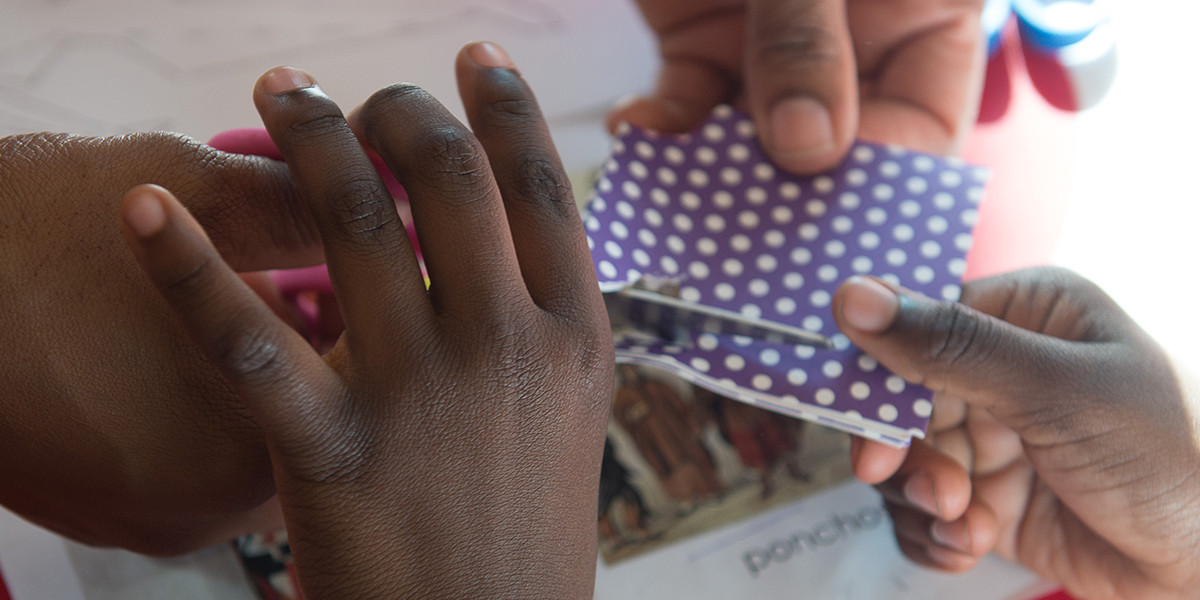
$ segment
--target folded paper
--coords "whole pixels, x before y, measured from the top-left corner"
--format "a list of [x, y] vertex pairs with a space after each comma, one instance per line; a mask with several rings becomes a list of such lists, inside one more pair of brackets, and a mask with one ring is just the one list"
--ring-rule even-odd
[[750, 118], [728, 107], [721, 107], [693, 134], [669, 135], [623, 127], [593, 191], [584, 222], [602, 290], [619, 290], [647, 278], [671, 281], [683, 301], [801, 328], [833, 339], [833, 349], [773, 342], [744, 336], [698, 331], [688, 342], [617, 333], [617, 361], [656, 366], [725, 396], [899, 446], [907, 445], [913, 436], [923, 437], [932, 408], [930, 390], [908, 384], [851, 345], [834, 324], [830, 302], [839, 283], [853, 274], [870, 274], [937, 298], [957, 299], [986, 173], [960, 161], [858, 142], [840, 167], [816, 177], [796, 177], [773, 167], [758, 144]]

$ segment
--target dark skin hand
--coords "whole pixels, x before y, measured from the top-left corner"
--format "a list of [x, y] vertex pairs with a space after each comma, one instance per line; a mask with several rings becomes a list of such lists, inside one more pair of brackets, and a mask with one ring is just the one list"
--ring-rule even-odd
[[985, 44], [979, 22], [984, 0], [638, 0], [639, 7], [658, 39], [663, 64], [655, 91], [614, 110], [609, 117], [610, 126], [622, 121], [659, 131], [684, 132], [695, 128], [720, 102], [737, 105], [752, 114], [767, 153], [780, 167], [798, 174], [815, 174], [839, 164], [856, 137], [937, 154], [954, 154], [975, 119], [982, 82]]
[[163, 188], [138, 187], [127, 196], [121, 216], [131, 249], [165, 299], [266, 432], [278, 493], [305, 596], [313, 600], [374, 597], [591, 598], [594, 573], [598, 480], [613, 377], [613, 345], [579, 215], [565, 175], [531, 92], [499, 47], [487, 43], [469, 45], [457, 59], [458, 82], [474, 134], [421, 89], [401, 84], [377, 92], [356, 115], [357, 126], [408, 191], [432, 287], [427, 292], [411, 245], [385, 188], [337, 106], [302, 72], [284, 67], [263, 75], [254, 96], [264, 122], [284, 155], [319, 229], [346, 330], [328, 355], [320, 356], [240, 282], [181, 205]]
[[936, 392], [929, 438], [905, 451], [857, 440], [852, 449], [856, 474], [865, 481], [878, 484], [892, 516], [898, 545], [913, 561], [952, 572], [968, 569], [989, 551], [1022, 564], [1083, 600], [1193, 598], [1200, 587], [1200, 393], [1154, 342], [1096, 286], [1074, 274], [1056, 269], [1036, 269], [967, 283], [960, 304], [939, 302], [870, 279], [854, 278], [841, 287], [833, 303], [839, 324], [852, 341], [905, 379], [926, 385]]
[[150, 554], [173, 554], [201, 547], [280, 520], [268, 501], [274, 495], [264, 436], [218, 373], [190, 343], [180, 325], [142, 275], [110, 220], [129, 187], [150, 181], [172, 188], [210, 234], [223, 258], [242, 271], [318, 263], [322, 246], [283, 163], [221, 153], [180, 135], [153, 133], [109, 138], [88, 138], [51, 134], [18, 135], [0, 139], [0, 285], [6, 300], [0, 319], [5, 341], [0, 351], [4, 412], [0, 425], [0, 503], [33, 522], [90, 544], [119, 546]]

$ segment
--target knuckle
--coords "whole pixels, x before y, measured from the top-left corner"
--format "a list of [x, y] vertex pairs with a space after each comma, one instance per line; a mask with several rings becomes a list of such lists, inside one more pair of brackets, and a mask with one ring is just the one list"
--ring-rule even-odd
[[440, 162], [444, 172], [469, 176], [473, 176], [488, 166], [481, 150], [471, 134], [463, 129], [456, 127], [440, 127], [429, 132], [422, 141], [432, 158]]
[[612, 394], [613, 375], [615, 368], [615, 352], [610, 331], [593, 329], [583, 338], [583, 342], [572, 341], [576, 350], [573, 365], [580, 375], [579, 389], [592, 391], [588, 396], [590, 402], [587, 407], [589, 413], [606, 420], [610, 413]]
[[372, 132], [372, 126], [385, 125], [389, 123], [399, 115], [405, 115], [407, 105], [417, 103], [436, 103], [435, 99], [427, 92], [418, 86], [408, 83], [397, 83], [379, 90], [372, 94], [364, 104], [362, 108], [362, 115], [368, 132]]
[[334, 107], [320, 104], [314, 106], [302, 108], [283, 124], [283, 133], [286, 139], [294, 138], [299, 139], [320, 138], [340, 132], [348, 127], [341, 113]]
[[195, 299], [210, 295], [208, 275], [211, 271], [213, 259], [209, 256], [201, 256], [199, 261], [189, 265], [183, 265], [177, 270], [166, 275], [162, 282], [163, 293], [175, 297]]
[[837, 37], [824, 27], [808, 23], [796, 23], [783, 19], [775, 19], [755, 24], [756, 30], [751, 39], [757, 40], [753, 46], [753, 51], [757, 63], [767, 70], [794, 70], [798, 67], [811, 67], [833, 63], [841, 59], [840, 45]]
[[535, 312], [540, 310], [533, 306], [518, 290], [505, 287], [489, 293], [474, 294], [462, 314], [448, 315], [452, 328], [473, 332], [467, 336], [472, 347], [485, 346], [494, 342], [504, 349], [512, 341], [521, 339], [521, 336], [535, 329], [538, 325]]
[[334, 212], [343, 230], [353, 236], [374, 234], [386, 230], [395, 223], [398, 218], [393, 206], [391, 198], [381, 188], [380, 184], [375, 180], [362, 178], [352, 178], [338, 185], [329, 201], [329, 209]]
[[1063, 267], [1055, 266], [1041, 266], [1028, 269], [1020, 274], [1025, 281], [1034, 286], [1066, 291], [1075, 290], [1084, 290], [1091, 291], [1100, 289], [1097, 285], [1082, 275]]
[[570, 406], [558, 405], [546, 414], [569, 414], [586, 422], [601, 422], [607, 420], [615, 359], [611, 336], [597, 328], [583, 328], [577, 324], [555, 319], [536, 309], [523, 311], [510, 311], [488, 326], [482, 327], [480, 333], [485, 342], [478, 341], [465, 347], [472, 358], [467, 364], [468, 372], [481, 373], [515, 392], [511, 397], [518, 402], [533, 396], [545, 397], [553, 389], [571, 389], [570, 394], [554, 394], [547, 400], [571, 402]]
[[511, 124], [518, 127], [523, 127], [530, 122], [540, 122], [541, 114], [538, 104], [532, 97], [524, 96], [514, 96], [488, 102], [485, 108], [488, 118], [493, 119], [502, 124]]
[[567, 205], [574, 210], [574, 199], [569, 179], [559, 166], [539, 155], [518, 161], [514, 178], [514, 188], [519, 197], [540, 204]]
[[282, 374], [286, 359], [283, 349], [276, 336], [268, 328], [252, 323], [250, 319], [235, 318], [230, 320], [230, 331], [219, 338], [214, 351], [214, 358], [224, 373], [235, 383], [254, 384], [259, 385], [273, 381]]
[[431, 164], [429, 170], [422, 170], [426, 177], [432, 177], [445, 193], [444, 199], [454, 204], [469, 204], [482, 198], [482, 193], [491, 185], [491, 172], [487, 158], [472, 134], [460, 127], [439, 127], [427, 133], [420, 141], [421, 148], [417, 156], [425, 156]]
[[972, 310], [961, 305], [950, 303], [940, 303], [932, 315], [926, 328], [928, 339], [926, 360], [935, 367], [935, 375], [941, 372], [957, 372], [987, 361], [990, 346], [987, 342], [992, 337], [991, 330], [993, 326], [990, 320], [982, 319]]

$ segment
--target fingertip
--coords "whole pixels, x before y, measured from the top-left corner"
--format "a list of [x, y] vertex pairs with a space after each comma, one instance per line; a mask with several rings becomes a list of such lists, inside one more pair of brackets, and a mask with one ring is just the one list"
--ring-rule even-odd
[[885, 331], [892, 325], [899, 310], [899, 297], [896, 292], [872, 278], [855, 275], [846, 280], [838, 290], [835, 304], [835, 313], [841, 323], [861, 332], [873, 334]]
[[900, 468], [908, 453], [907, 449], [895, 448], [853, 436], [851, 440], [851, 460], [856, 477], [865, 483], [873, 485], [881, 483], [889, 478]]
[[163, 202], [169, 200], [171, 194], [162, 187], [151, 184], [144, 184], [136, 187], [127, 192], [121, 210], [121, 217], [128, 230], [141, 239], [151, 238], [161, 232], [166, 223], [167, 215]]
[[488, 41], [482, 41], [469, 43], [463, 49], [461, 55], [479, 67], [489, 68], [515, 69], [515, 65], [505, 50], [498, 44]]
[[269, 116], [288, 104], [288, 98], [297, 92], [307, 94], [311, 93], [324, 94], [313, 77], [305, 71], [290, 66], [277, 66], [263, 73], [255, 83], [252, 99], [265, 124], [271, 129], [267, 121]]
[[279, 66], [268, 71], [259, 78], [257, 86], [267, 93], [276, 96], [284, 95], [298, 90], [316, 87], [315, 79], [305, 71], [289, 66]]
[[803, 175], [815, 174], [832, 168], [840, 162], [844, 150], [839, 142], [830, 110], [819, 100], [810, 96], [796, 96], [781, 100], [770, 109], [766, 124], [764, 146], [775, 162], [784, 169], [790, 172]]

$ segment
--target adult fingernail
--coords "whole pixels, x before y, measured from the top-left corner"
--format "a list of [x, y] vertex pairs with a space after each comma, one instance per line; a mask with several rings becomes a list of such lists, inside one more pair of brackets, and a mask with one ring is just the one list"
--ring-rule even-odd
[[263, 89], [269, 93], [276, 95], [280, 95], [315, 86], [315, 81], [307, 72], [291, 67], [284, 66], [273, 69], [263, 76]]
[[770, 117], [770, 143], [773, 147], [776, 157], [785, 167], [792, 163], [803, 162], [830, 154], [835, 150], [834, 133], [830, 114], [823, 104], [813, 98], [802, 96], [783, 100], [773, 108]]
[[931, 536], [937, 543], [947, 548], [969, 554], [971, 545], [970, 534], [964, 518], [949, 522], [936, 520], [931, 528]]
[[932, 515], [940, 515], [940, 510], [933, 482], [929, 475], [923, 472], [919, 472], [910, 477], [904, 486], [904, 495], [911, 503]]
[[899, 299], [896, 293], [879, 282], [867, 277], [853, 276], [844, 283], [843, 300], [841, 304], [841, 314], [845, 321], [854, 328], [870, 333], [879, 333], [890, 327], [895, 318], [899, 308]]
[[163, 206], [156, 193], [149, 189], [140, 189], [130, 195], [122, 215], [127, 226], [138, 236], [144, 238], [149, 237], [159, 232], [165, 224], [166, 216]]
[[471, 45], [467, 51], [468, 57], [479, 66], [494, 68], [503, 68], [510, 69], [515, 67], [507, 53], [497, 44], [490, 42], [480, 42]]

